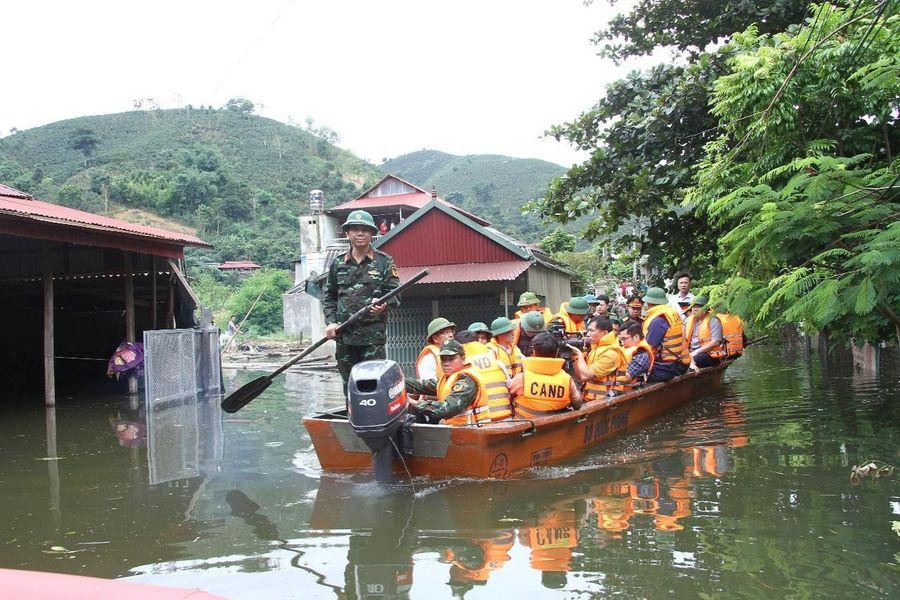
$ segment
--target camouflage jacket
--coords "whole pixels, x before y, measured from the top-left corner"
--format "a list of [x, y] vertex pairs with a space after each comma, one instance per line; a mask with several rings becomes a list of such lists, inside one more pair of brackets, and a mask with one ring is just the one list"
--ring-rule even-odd
[[[361, 308], [371, 303], [371, 300], [382, 296], [399, 286], [398, 270], [392, 258], [383, 252], [371, 249], [368, 254], [359, 264], [350, 253], [335, 258], [329, 268], [323, 291], [322, 307], [326, 323], [341, 323]], [[337, 340], [341, 343], [351, 345], [382, 345], [386, 343], [386, 324], [388, 310], [378, 315], [368, 314], [364, 316], [353, 326], [342, 332]], [[389, 308], [399, 306], [399, 299], [395, 297], [388, 304]]]
[[[457, 379], [450, 394], [442, 401], [432, 400], [419, 402], [416, 412], [420, 414], [429, 413], [437, 418], [433, 422], [455, 416], [470, 406], [476, 399], [478, 395], [478, 384], [470, 377], [463, 375]], [[406, 378], [405, 382], [406, 392], [436, 397], [438, 382], [433, 379], [422, 380], [413, 378]]]

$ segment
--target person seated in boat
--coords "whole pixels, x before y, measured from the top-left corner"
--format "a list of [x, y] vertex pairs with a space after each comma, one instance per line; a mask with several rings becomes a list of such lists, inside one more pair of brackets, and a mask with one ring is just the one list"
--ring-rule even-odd
[[573, 297], [568, 302], [563, 304], [559, 313], [552, 318], [548, 326], [550, 326], [555, 322], [562, 323], [567, 334], [583, 333], [585, 325], [584, 321], [589, 311], [589, 306], [584, 297]]
[[642, 327], [645, 341], [654, 349], [654, 364], [649, 375], [649, 381], [654, 382], [668, 381], [687, 372], [691, 359], [689, 354], [687, 340], [684, 334], [684, 324], [678, 311], [670, 305], [664, 290], [658, 287], [650, 287], [642, 299], [648, 308]]
[[469, 325], [468, 330], [476, 333], [479, 343], [488, 344], [491, 340], [492, 333], [490, 328], [483, 322], [475, 322]]
[[654, 364], [654, 350], [644, 339], [642, 326], [637, 323], [628, 323], [618, 332], [618, 342], [624, 350], [627, 366], [627, 372], [630, 377], [632, 389], [642, 386], [645, 382]]
[[520, 308], [514, 313], [514, 318], [518, 319], [530, 312], [537, 312], [542, 315], [545, 325], [553, 318], [553, 313], [549, 308], [540, 306], [540, 300], [534, 292], [526, 291], [520, 295], [517, 305]]
[[512, 321], [518, 325], [515, 331], [515, 343], [524, 357], [532, 355], [532, 348], [533, 338], [539, 333], [546, 331], [546, 324], [541, 314], [536, 312], [527, 313], [517, 320]]
[[535, 336], [532, 348], [532, 356], [524, 359], [524, 371], [509, 381], [509, 390], [514, 398], [516, 416], [528, 419], [564, 412], [570, 408], [577, 409], [582, 406], [583, 399], [576, 382], [563, 368], [564, 360], [558, 357], [560, 346], [559, 342], [550, 332], [542, 332]]
[[[436, 396], [436, 400], [409, 400], [409, 411], [423, 422], [435, 424], [442, 421], [448, 425], [467, 425], [508, 419], [512, 413], [506, 375], [504, 371], [485, 349], [485, 353], [474, 355], [468, 359], [463, 344], [454, 339], [446, 339], [438, 351], [443, 375], [438, 379], [427, 379], [407, 378], [405, 384], [407, 393]], [[483, 348], [483, 344], [471, 342]]]
[[421, 379], [439, 379], [442, 374], [441, 369], [441, 363], [438, 353], [441, 344], [448, 339], [452, 339], [456, 331], [456, 325], [445, 318], [439, 317], [430, 322], [427, 328], [426, 345], [419, 354], [416, 361], [416, 376]]
[[572, 350], [574, 373], [583, 384], [584, 401], [591, 401], [608, 396], [614, 396], [630, 389], [631, 378], [626, 371], [628, 363], [624, 351], [619, 345], [611, 321], [604, 317], [597, 317], [588, 324], [588, 335], [592, 349], [587, 354], [575, 346], [568, 346]]
[[708, 306], [708, 300], [706, 296], [700, 295], [693, 300], [691, 308], [692, 313], [685, 323], [685, 335], [689, 341], [689, 353], [691, 358], [690, 369], [694, 371], [699, 371], [699, 369], [718, 365], [726, 355], [722, 322], [711, 310]]
[[634, 295], [627, 299], [626, 304], [626, 316], [623, 320], [622, 326], [623, 326], [630, 322], [634, 322], [640, 324], [644, 323], [642, 314], [643, 310], [643, 301], [640, 295]]
[[499, 362], [504, 365], [509, 376], [514, 377], [523, 371], [524, 356], [515, 342], [517, 324], [505, 317], [498, 317], [491, 322], [491, 333], [493, 338], [487, 346]]

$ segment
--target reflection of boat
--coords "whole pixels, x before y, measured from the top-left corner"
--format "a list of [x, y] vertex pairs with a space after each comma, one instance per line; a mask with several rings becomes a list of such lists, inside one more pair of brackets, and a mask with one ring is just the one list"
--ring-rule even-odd
[[[696, 480], [722, 477], [729, 469], [728, 448], [736, 438], [730, 433], [713, 437], [709, 444], [655, 451], [630, 462], [571, 473], [560, 479], [511, 480], [440, 486], [419, 497], [383, 492], [373, 482], [359, 483], [344, 478], [322, 477], [310, 521], [312, 530], [351, 530], [345, 577], [347, 598], [407, 598], [418, 553], [438, 551], [439, 561], [447, 564], [447, 582], [457, 597], [477, 586], [486, 585], [494, 574], [526, 555], [528, 567], [540, 573], [541, 584], [551, 589], [566, 586], [568, 570], [578, 570], [578, 557], [588, 547], [603, 547], [630, 528], [652, 528], [658, 531], [675, 531], [684, 528], [683, 521], [692, 515]], [[526, 552], [515, 552], [516, 544]]]
[[[618, 397], [587, 403], [579, 410], [532, 420], [519, 419], [482, 425], [456, 426], [415, 424], [410, 427], [410, 439], [403, 449], [405, 465], [413, 475], [489, 477], [503, 479], [518, 471], [564, 458], [607, 439], [631, 427], [661, 414], [719, 387], [724, 372], [730, 362], [718, 366], [687, 374], [665, 383], [656, 384]], [[356, 434], [343, 411], [304, 417], [303, 422], [309, 432], [322, 468], [326, 470], [347, 471], [369, 469], [372, 464], [372, 450]], [[400, 461], [395, 461], [394, 470], [402, 469]]]

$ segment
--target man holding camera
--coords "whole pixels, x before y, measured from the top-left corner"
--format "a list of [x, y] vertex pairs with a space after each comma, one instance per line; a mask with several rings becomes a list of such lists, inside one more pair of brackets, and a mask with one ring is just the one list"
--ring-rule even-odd
[[576, 377], [584, 383], [584, 401], [591, 401], [607, 395], [611, 388], [615, 387], [614, 379], [617, 373], [627, 367], [627, 363], [619, 346], [610, 319], [603, 317], [598, 317], [589, 322], [587, 335], [591, 343], [592, 350], [585, 356], [585, 352], [574, 346], [570, 346], [573, 356], [573, 370]]

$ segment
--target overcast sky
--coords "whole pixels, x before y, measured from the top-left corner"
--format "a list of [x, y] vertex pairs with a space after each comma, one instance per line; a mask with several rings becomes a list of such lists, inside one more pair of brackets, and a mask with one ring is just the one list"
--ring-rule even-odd
[[230, 98], [243, 95], [258, 105], [257, 113], [283, 121], [303, 122], [307, 115], [339, 132], [341, 146], [374, 163], [427, 147], [457, 154], [493, 153], [550, 160], [567, 166], [581, 158], [564, 143], [539, 137], [550, 125], [574, 118], [602, 95], [605, 85], [636, 65], [618, 68], [597, 56], [589, 36], [628, 3], [612, 8], [603, 0], [585, 6], [582, 0], [466, 0], [444, 1], [345, 0], [167, 1], [2, 2], [0, 13], [4, 36], [3, 93], [0, 97], [0, 134], [68, 118], [132, 110], [135, 98], [154, 98], [163, 108], [222, 104]]

